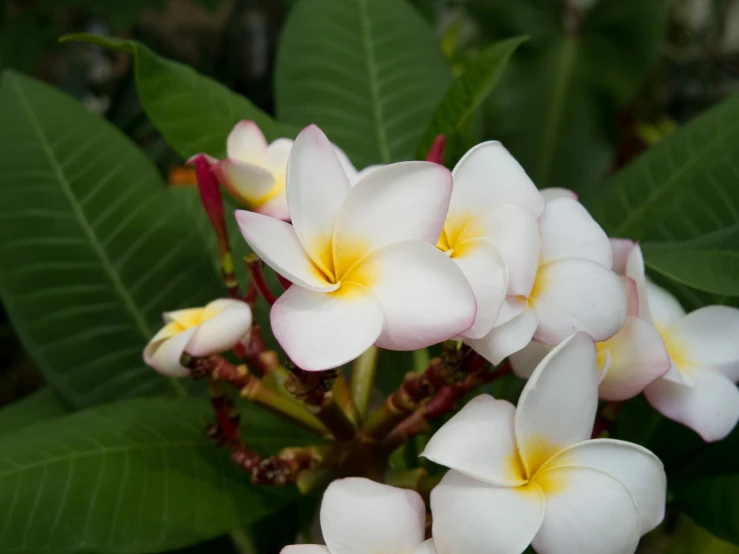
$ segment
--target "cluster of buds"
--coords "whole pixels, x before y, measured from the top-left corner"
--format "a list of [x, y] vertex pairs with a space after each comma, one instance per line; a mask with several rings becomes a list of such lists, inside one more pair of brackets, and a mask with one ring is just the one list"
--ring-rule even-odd
[[[279, 139], [269, 145], [255, 124], [242, 121], [227, 139], [227, 159], [218, 161], [204, 154], [194, 157], [202, 200], [218, 238], [228, 296], [201, 309], [165, 313], [165, 326], [144, 351], [147, 362], [166, 375], [209, 378], [218, 422], [211, 434], [258, 483], [296, 483], [304, 491], [314, 490], [335, 476], [357, 476], [331, 483], [324, 497], [321, 520], [327, 546], [288, 546], [286, 554], [351, 553], [350, 543], [362, 543], [362, 551], [397, 553], [482, 554], [490, 551], [520, 554], [530, 543], [541, 552], [634, 552], [640, 537], [663, 520], [666, 486], [663, 465], [651, 452], [628, 443], [601, 438], [621, 402], [644, 392], [657, 411], [696, 430], [707, 441], [728, 435], [739, 419], [739, 348], [734, 339], [739, 329], [739, 310], [714, 305], [687, 315], [668, 293], [647, 280], [639, 245], [623, 239], [610, 240], [570, 190], [538, 189], [499, 141], [484, 142], [471, 149], [450, 173], [443, 165], [443, 137], [435, 143], [427, 160], [356, 169], [316, 126], [306, 127], [295, 140]], [[511, 369], [528, 380], [517, 406], [485, 395], [476, 396], [433, 435], [422, 456], [451, 469], [430, 494], [433, 540], [424, 542], [425, 505], [419, 495], [363, 479], [384, 480], [391, 452], [415, 435], [430, 432], [429, 422], [452, 412], [458, 400]], [[220, 393], [224, 385], [320, 436], [327, 443], [263, 458], [243, 444], [234, 403]], [[378, 349], [419, 350], [443, 342], [443, 355], [430, 361], [424, 373], [411, 372], [375, 413], [366, 415]], [[243, 297], [235, 280], [219, 183], [249, 208], [234, 213], [241, 233], [255, 254], [246, 261], [252, 284]], [[252, 328], [251, 309], [258, 293], [270, 306], [271, 330], [287, 357], [265, 349], [258, 328]], [[263, 263], [276, 272], [284, 290], [278, 296], [266, 283]], [[595, 425], [599, 399], [610, 402], [603, 418]], [[351, 382], [337, 368], [354, 361]]]

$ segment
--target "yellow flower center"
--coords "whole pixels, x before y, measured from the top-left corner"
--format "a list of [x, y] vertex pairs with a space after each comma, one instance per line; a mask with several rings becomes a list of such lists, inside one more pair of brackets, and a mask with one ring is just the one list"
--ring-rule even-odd
[[524, 464], [518, 450], [509, 456], [507, 476], [512, 480], [525, 481], [515, 489], [519, 492], [526, 494], [536, 492], [536, 487], [546, 494], [557, 492], [566, 485], [561, 474], [551, 471], [544, 467], [546, 462], [561, 450], [559, 446], [552, 444], [542, 437], [536, 437], [525, 442], [523, 450], [526, 454], [528, 464]]

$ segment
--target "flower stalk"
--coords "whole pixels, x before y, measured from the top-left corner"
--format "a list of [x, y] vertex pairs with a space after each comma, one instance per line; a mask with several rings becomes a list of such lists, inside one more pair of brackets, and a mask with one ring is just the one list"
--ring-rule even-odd
[[352, 365], [351, 380], [351, 391], [353, 400], [359, 414], [360, 420], [363, 420], [366, 416], [377, 367], [379, 350], [376, 346], [372, 346], [354, 360]]
[[277, 298], [269, 287], [265, 279], [263, 271], [263, 262], [255, 254], [251, 254], [244, 257], [244, 262], [251, 278], [251, 281], [258, 293], [262, 296], [269, 306], [273, 305]]

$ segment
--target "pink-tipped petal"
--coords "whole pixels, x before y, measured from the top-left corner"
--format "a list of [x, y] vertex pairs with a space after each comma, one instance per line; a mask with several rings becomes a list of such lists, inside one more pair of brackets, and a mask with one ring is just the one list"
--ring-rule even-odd
[[597, 395], [599, 375], [595, 345], [587, 335], [580, 333], [568, 338], [548, 354], [538, 366], [525, 386], [519, 400], [515, 418], [515, 430], [519, 452], [529, 475], [533, 475], [549, 458], [564, 448], [590, 438], [598, 405]]
[[322, 545], [306, 544], [301, 544], [299, 545], [290, 545], [285, 547], [281, 550], [280, 554], [331, 554], [327, 547]]
[[645, 389], [645, 396], [652, 406], [663, 415], [680, 423], [694, 430], [706, 441], [711, 442], [723, 439], [733, 430], [739, 419], [739, 390], [733, 382], [718, 371], [710, 369], [697, 369], [691, 372], [694, 386], [680, 384], [664, 378], [656, 380]]
[[316, 125], [309, 125], [297, 137], [290, 153], [287, 174], [287, 198], [290, 215], [298, 238], [306, 251], [317, 265], [325, 272], [334, 273], [331, 244], [335, 223], [341, 207], [351, 190], [350, 182], [333, 146], [323, 132]]
[[599, 386], [599, 398], [609, 401], [622, 401], [634, 397], [642, 392], [647, 385], [664, 375], [670, 368], [670, 359], [659, 332], [646, 320], [636, 317], [628, 317], [622, 328], [610, 339], [599, 344], [600, 348], [608, 350], [611, 362], [609, 369]]
[[553, 199], [562, 197], [571, 199], [577, 201], [579, 196], [572, 190], [560, 187], [548, 187], [546, 188], [540, 189], [540, 192], [545, 201], [546, 202]]
[[286, 174], [289, 157], [294, 141], [290, 139], [280, 138], [271, 143], [266, 149], [262, 162], [262, 165], [275, 176], [284, 177]]
[[521, 554], [533, 539], [541, 525], [545, 510], [545, 499], [538, 487], [503, 487], [487, 484], [450, 469], [431, 494], [431, 507], [433, 518], [433, 537], [439, 554]]
[[553, 485], [549, 491], [545, 486], [546, 508], [543, 522], [532, 544], [537, 552], [549, 554], [596, 554], [631, 554], [635, 551], [640, 535], [640, 522], [638, 509], [626, 488], [615, 478], [605, 473], [589, 468], [562, 468], [548, 470], [542, 478]]
[[627, 310], [626, 294], [619, 278], [609, 269], [591, 260], [568, 258], [554, 261], [540, 267], [535, 288], [530, 299], [536, 312], [539, 324], [533, 339], [552, 345], [558, 344], [567, 337], [576, 332], [585, 332], [597, 341], [606, 340], [615, 334], [625, 321]]
[[488, 395], [479, 395], [470, 401], [432, 436], [421, 455], [434, 462], [484, 482], [500, 486], [517, 486], [525, 483], [525, 476], [512, 461], [517, 459], [516, 439], [514, 429], [515, 407], [508, 401], [495, 399]]
[[648, 283], [646, 276], [643, 255], [639, 245], [635, 244], [629, 253], [626, 263], [625, 275], [634, 281], [636, 287], [636, 291], [638, 304], [638, 312], [639, 316], [651, 322], [653, 318], [649, 300]]
[[487, 335], [480, 339], [465, 339], [464, 342], [489, 361], [497, 365], [508, 356], [522, 349], [530, 342], [538, 324], [536, 313], [531, 309], [527, 308], [517, 316], [504, 323], [493, 328]]
[[489, 141], [476, 146], [466, 153], [453, 170], [454, 186], [449, 214], [466, 213], [474, 216], [482, 213], [495, 203], [512, 203], [519, 206], [536, 218], [540, 216], [544, 208], [544, 200], [529, 177], [521, 166], [499, 141]]
[[260, 163], [267, 147], [267, 142], [262, 132], [259, 128], [257, 124], [252, 121], [244, 120], [236, 124], [227, 138], [227, 153], [228, 157], [245, 163], [251, 164]]
[[618, 238], [611, 238], [610, 242], [613, 255], [613, 261], [612, 270], [619, 275], [622, 276], [626, 275], [627, 261], [632, 250], [637, 244], [633, 241], [628, 239]]
[[451, 259], [431, 244], [419, 241], [397, 242], [378, 250], [364, 259], [345, 275], [344, 282], [356, 282], [368, 288], [380, 302], [385, 319], [382, 333], [376, 343], [379, 347], [394, 350], [415, 350], [435, 344], [459, 335], [471, 327], [476, 317], [476, 304], [474, 295], [463, 273]]
[[541, 262], [545, 263], [568, 258], [579, 258], [591, 260], [609, 269], [613, 262], [613, 254], [609, 240], [606, 234], [582, 205], [578, 202], [569, 198], [560, 197], [548, 201], [539, 221], [542, 241], [541, 252]]
[[638, 508], [640, 521], [640, 535], [645, 534], [659, 525], [664, 520], [666, 497], [666, 476], [662, 462], [650, 451], [638, 445], [623, 441], [608, 439], [597, 439], [582, 442], [569, 447], [558, 454], [547, 463], [546, 468], [562, 467], [577, 468], [589, 468], [606, 473], [620, 482], [628, 491]]
[[663, 288], [648, 281], [646, 283], [646, 296], [648, 300], [648, 304], [649, 314], [647, 315], [640, 309], [641, 316], [651, 320], [658, 329], [665, 330], [685, 316], [685, 311], [675, 297]]
[[362, 257], [390, 244], [411, 240], [425, 241], [435, 245], [440, 235], [448, 208], [452, 187], [451, 173], [444, 167], [427, 162], [401, 162], [382, 167], [369, 174], [354, 186], [340, 210], [333, 233], [333, 252], [336, 274], [340, 276]]
[[[632, 316], [636, 317], [640, 315], [639, 304], [639, 296], [636, 283], [632, 278], [624, 276], [619, 276], [625, 292], [627, 304], [627, 316]], [[647, 321], [651, 318], [645, 318]]]
[[383, 315], [380, 305], [372, 294], [363, 287], [352, 283], [343, 283], [337, 292], [329, 293], [310, 291], [297, 286], [291, 287], [278, 298], [271, 310], [271, 324], [274, 335], [289, 357], [301, 368], [308, 371], [319, 371], [338, 367], [356, 358], [374, 343], [382, 331]]
[[231, 194], [246, 205], [255, 207], [261, 204], [270, 195], [274, 188], [275, 182], [273, 175], [262, 167], [245, 163], [232, 159], [227, 159], [218, 163], [215, 167], [220, 181]]
[[323, 274], [317, 269], [303, 249], [296, 235], [293, 227], [287, 223], [271, 217], [247, 211], [236, 211], [235, 216], [242, 234], [247, 242], [258, 256], [277, 272], [294, 283], [309, 290], [324, 291], [336, 291], [337, 285], [328, 282]]

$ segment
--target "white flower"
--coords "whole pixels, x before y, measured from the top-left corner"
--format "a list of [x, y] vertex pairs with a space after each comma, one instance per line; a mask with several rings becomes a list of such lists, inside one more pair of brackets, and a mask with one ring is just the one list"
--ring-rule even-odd
[[454, 185], [448, 214], [437, 246], [457, 264], [468, 279], [477, 300], [478, 310], [475, 323], [463, 336], [470, 339], [479, 339], [488, 334], [495, 324], [507, 295], [511, 300], [529, 293], [533, 284], [540, 253], [540, 237], [536, 219], [544, 209], [544, 199], [521, 167], [499, 142], [493, 141], [480, 144], [472, 149], [462, 158], [453, 171]]
[[252, 212], [238, 211], [236, 217], [244, 237], [256, 253], [279, 274], [294, 283], [275, 303], [271, 312], [272, 329], [279, 343], [298, 366], [307, 370], [322, 370], [339, 366], [357, 357], [372, 344], [391, 350], [413, 350], [443, 341], [467, 330], [474, 321], [476, 310], [475, 298], [463, 274], [449, 258], [435, 248], [448, 207], [452, 184], [449, 170], [430, 162], [407, 162], [392, 164], [372, 171], [353, 187], [328, 139], [316, 126], [310, 126], [300, 133], [291, 152], [287, 177], [287, 197], [293, 225]]
[[[216, 170], [223, 185], [238, 199], [254, 211], [286, 221], [290, 219], [286, 195], [286, 176], [288, 157], [294, 141], [286, 138], [280, 138], [269, 144], [257, 124], [252, 121], [245, 120], [236, 124], [227, 139], [227, 158], [216, 163]], [[358, 179], [363, 175], [365, 170], [357, 172], [344, 152], [334, 146], [341, 162], [348, 173]]]
[[587, 335], [580, 333], [566, 340], [551, 352], [537, 368], [523, 390], [517, 408], [508, 402], [482, 394], [471, 401], [432, 437], [422, 455], [451, 469], [431, 494], [434, 542], [440, 554], [521, 554], [530, 542], [538, 552], [550, 554], [629, 554], [634, 552], [640, 536], [657, 526], [663, 520], [666, 489], [666, 478], [661, 462], [648, 450], [630, 443], [606, 439], [590, 440], [597, 408], [598, 371], [594, 344]]
[[723, 306], [707, 306], [687, 314], [672, 295], [660, 287], [646, 280], [643, 264], [634, 266], [630, 255], [627, 270], [645, 294], [640, 295], [640, 315], [651, 321], [662, 337], [671, 361], [669, 372], [645, 388], [645, 396], [655, 409], [665, 416], [681, 423], [694, 430], [706, 441], [720, 440], [730, 433], [739, 419], [739, 392], [735, 384], [739, 379], [739, 309]]
[[320, 512], [321, 529], [326, 545], [294, 545], [285, 547], [280, 554], [437, 554], [432, 540], [424, 541], [426, 512], [424, 503], [420, 495], [414, 491], [399, 489], [362, 478], [347, 478], [333, 481], [324, 494]]
[[[614, 336], [607, 340], [596, 343], [599, 369], [601, 373], [599, 388], [599, 397], [604, 400], [613, 401], [622, 401], [633, 397], [641, 393], [645, 387], [666, 373], [670, 367], [669, 357], [659, 333], [647, 319], [639, 317], [639, 308], [638, 293], [635, 280], [625, 276], [628, 260], [629, 272], [636, 275], [644, 273], [643, 261], [640, 248], [629, 240], [628, 249], [621, 238], [611, 241], [614, 252], [614, 269], [624, 276], [622, 280], [627, 294], [628, 315], [624, 324]], [[514, 372], [521, 377], [528, 378], [552, 347], [536, 342], [532, 342], [522, 350], [511, 355], [510, 359]]]
[[[490, 204], [493, 197], [501, 204], [491, 212], [465, 227], [459, 237], [466, 237], [473, 230], [494, 243], [507, 265], [509, 278], [506, 297], [492, 330], [481, 338], [467, 338], [465, 342], [495, 365], [511, 354], [522, 349], [533, 340], [554, 346], [575, 332], [582, 331], [601, 342], [615, 334], [624, 322], [627, 314], [625, 293], [618, 277], [611, 271], [612, 253], [607, 236], [570, 191], [563, 189], [545, 189], [546, 200], [536, 191], [523, 170], [499, 143], [485, 143], [470, 151], [455, 170], [455, 189], [447, 222], [461, 220]], [[509, 214], [517, 212], [516, 223], [502, 214], [503, 209]], [[465, 196], [465, 201], [455, 206], [455, 195]], [[527, 221], [519, 214], [526, 211], [531, 217]], [[478, 301], [478, 311], [483, 312], [482, 301]], [[476, 231], [484, 228], [484, 234]]]
[[144, 351], [144, 361], [162, 374], [177, 377], [183, 377], [189, 375], [189, 370], [180, 364], [180, 359], [184, 352], [194, 356], [206, 356], [227, 351], [234, 347], [241, 340], [249, 335], [252, 322], [252, 313], [248, 304], [239, 300], [229, 299], [219, 299], [211, 302], [202, 308], [194, 308], [165, 313], [163, 317], [166, 324], [150, 341]]

